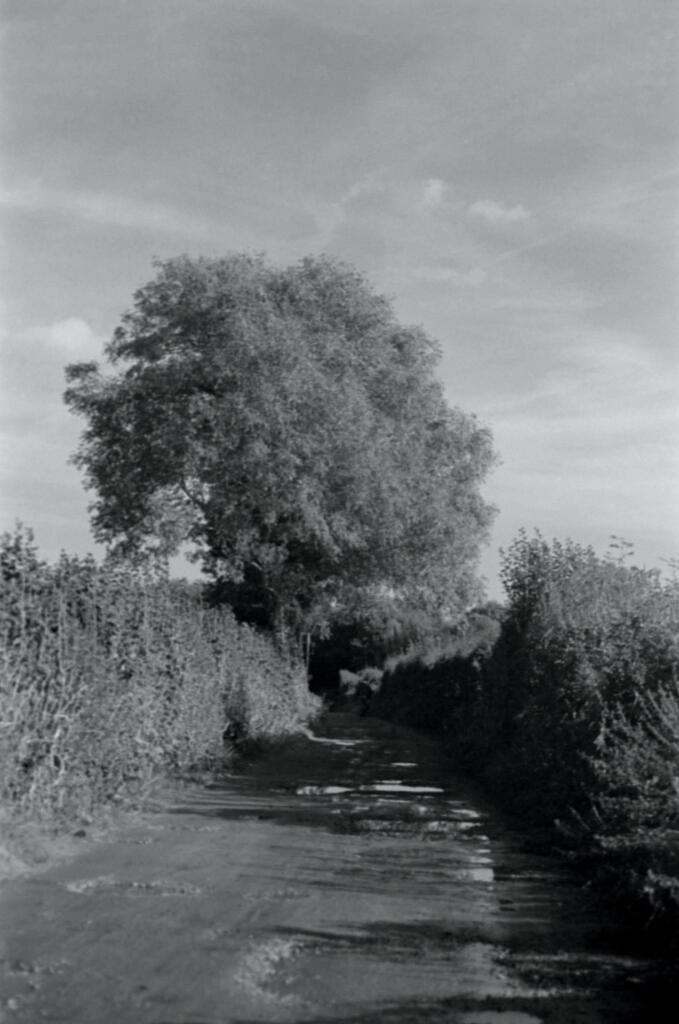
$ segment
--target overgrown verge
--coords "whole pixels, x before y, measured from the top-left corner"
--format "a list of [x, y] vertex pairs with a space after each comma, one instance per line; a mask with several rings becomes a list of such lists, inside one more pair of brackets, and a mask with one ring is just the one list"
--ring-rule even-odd
[[388, 664], [381, 690], [373, 706], [376, 713], [442, 733], [452, 753], [492, 787], [506, 802], [538, 823], [557, 824], [563, 841], [575, 855], [583, 855], [596, 875], [606, 877], [626, 900], [632, 895], [655, 922], [677, 936], [679, 925], [679, 584], [661, 581], [659, 573], [626, 566], [623, 558], [599, 558], [590, 548], [521, 536], [505, 555], [503, 575], [509, 604], [493, 639], [488, 622], [480, 635], [478, 617], [448, 649], [411, 654]]
[[140, 798], [159, 776], [208, 769], [223, 762], [225, 736], [236, 734], [249, 740], [276, 737], [297, 731], [317, 710], [318, 699], [309, 694], [302, 664], [278, 651], [268, 637], [236, 621], [229, 609], [206, 609], [196, 587], [144, 572], [65, 555], [53, 566], [38, 558], [30, 532], [21, 529], [0, 538], [0, 792], [5, 815], [68, 825], [96, 813], [99, 808]]

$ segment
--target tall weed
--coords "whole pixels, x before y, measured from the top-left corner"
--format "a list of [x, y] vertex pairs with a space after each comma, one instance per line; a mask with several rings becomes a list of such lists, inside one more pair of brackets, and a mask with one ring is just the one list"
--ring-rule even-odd
[[195, 586], [170, 581], [162, 575], [65, 555], [53, 566], [39, 559], [29, 531], [19, 529], [0, 538], [0, 786], [3, 803], [17, 813], [50, 819], [90, 815], [99, 806], [144, 793], [160, 772], [183, 772], [216, 764], [223, 758], [225, 733], [254, 738], [292, 733], [315, 712], [316, 700], [309, 695], [302, 665], [275, 649], [269, 638], [237, 622], [228, 609], [206, 609]]

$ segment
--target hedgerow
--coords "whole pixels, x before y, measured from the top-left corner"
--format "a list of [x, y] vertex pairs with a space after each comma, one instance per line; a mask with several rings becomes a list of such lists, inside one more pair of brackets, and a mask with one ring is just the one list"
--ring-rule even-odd
[[679, 583], [662, 579], [660, 573], [625, 565], [624, 543], [617, 548], [621, 556], [598, 557], [591, 548], [521, 535], [504, 556], [503, 579], [508, 601], [495, 643], [476, 643], [473, 634], [455, 650], [415, 654], [388, 665], [376, 707], [379, 713], [440, 731], [454, 754], [493, 786], [504, 799], [538, 823], [557, 823], [573, 848], [615, 882], [626, 895], [633, 893], [656, 914], [679, 920]]
[[237, 622], [228, 609], [206, 609], [195, 586], [169, 580], [161, 574], [64, 555], [52, 566], [38, 557], [30, 531], [19, 529], [0, 538], [0, 793], [4, 808], [35, 819], [72, 821], [103, 806], [144, 794], [159, 774], [204, 769], [222, 762], [226, 734], [256, 739], [293, 732], [314, 713], [317, 700], [309, 695], [302, 664], [277, 650], [269, 638]]

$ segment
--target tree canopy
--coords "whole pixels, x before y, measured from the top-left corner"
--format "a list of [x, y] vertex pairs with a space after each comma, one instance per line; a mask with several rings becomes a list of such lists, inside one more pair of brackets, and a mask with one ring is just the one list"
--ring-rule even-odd
[[137, 291], [105, 351], [110, 367], [103, 373], [95, 362], [68, 366], [66, 403], [87, 421], [75, 459], [95, 497], [91, 509], [94, 536], [123, 555], [170, 555], [187, 544], [206, 572], [246, 617], [269, 625], [281, 614], [307, 622], [348, 590], [396, 593], [416, 603], [455, 610], [475, 598], [475, 566], [492, 514], [479, 489], [493, 461], [491, 436], [473, 417], [448, 406], [435, 372], [438, 348], [421, 329], [400, 325], [390, 304], [352, 267], [323, 258], [307, 258], [288, 268], [273, 267], [264, 257], [237, 254], [218, 259], [177, 258], [156, 262], [156, 277]]

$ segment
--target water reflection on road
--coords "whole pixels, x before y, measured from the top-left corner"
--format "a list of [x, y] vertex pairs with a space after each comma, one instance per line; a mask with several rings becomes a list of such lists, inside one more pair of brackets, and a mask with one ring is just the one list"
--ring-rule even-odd
[[632, 1022], [651, 1007], [654, 964], [638, 952], [620, 951], [612, 922], [602, 920], [600, 908], [556, 858], [526, 850], [526, 844], [465, 780], [453, 778], [437, 744], [417, 734], [374, 721], [330, 715], [323, 736], [296, 742], [231, 779], [209, 812], [224, 817], [250, 815], [284, 826], [318, 830], [303, 863], [296, 863], [286, 925], [253, 937], [239, 978], [278, 1019], [369, 1021], [454, 1021], [463, 1024], [532, 1024], [539, 1021]]
[[35, 877], [0, 886], [0, 1021], [21, 1024], [255, 1024], [259, 1022], [514, 1024], [624, 1024], [675, 1020], [675, 1006], [657, 1002], [656, 964], [621, 943], [615, 927], [559, 861], [531, 849], [466, 781], [452, 776], [436, 743], [412, 732], [373, 720], [331, 714], [315, 733], [278, 745], [208, 788], [191, 787], [175, 806], [145, 817], [104, 842], [88, 841], [77, 859]]

